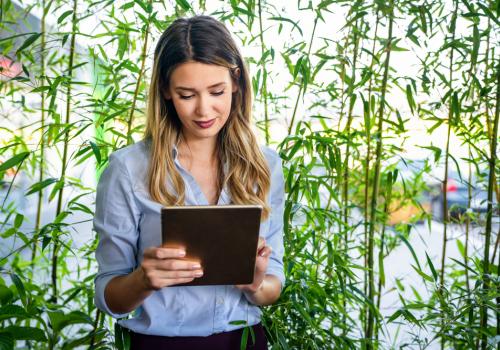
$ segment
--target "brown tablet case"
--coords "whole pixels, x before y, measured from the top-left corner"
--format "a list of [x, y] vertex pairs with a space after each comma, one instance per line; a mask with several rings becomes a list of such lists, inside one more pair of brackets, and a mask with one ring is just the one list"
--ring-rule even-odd
[[163, 247], [185, 248], [186, 256], [182, 259], [199, 261], [204, 273], [202, 277], [196, 278], [192, 281], [178, 286], [223, 285], [248, 284], [253, 282], [262, 208], [260, 205], [208, 205], [204, 206], [174, 206], [162, 208], [161, 214], [162, 236]]

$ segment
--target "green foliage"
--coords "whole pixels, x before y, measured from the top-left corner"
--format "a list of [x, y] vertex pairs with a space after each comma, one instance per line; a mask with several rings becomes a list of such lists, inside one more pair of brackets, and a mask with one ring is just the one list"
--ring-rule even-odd
[[[494, 213], [498, 214], [500, 166], [497, 157], [500, 64], [498, 58], [499, 4], [489, 1], [426, 1], [419, 3], [404, 1], [298, 1], [285, 7], [272, 1], [172, 1], [167, 3], [148, 0], [128, 1], [117, 7], [114, 2], [44, 0], [20, 9], [9, 0], [0, 2], [0, 55], [21, 62], [24, 74], [0, 80], [0, 178], [0, 254], [0, 349], [28, 348], [41, 349], [129, 349], [129, 333], [93, 305], [96, 237], [78, 241], [93, 217], [95, 182], [112, 152], [140, 139], [144, 129], [145, 111], [154, 45], [160, 33], [177, 17], [203, 13], [217, 17], [226, 24], [240, 44], [252, 76], [255, 122], [265, 143], [274, 145], [283, 159], [286, 190], [284, 222], [286, 283], [279, 301], [263, 309], [263, 319], [271, 349], [352, 349], [427, 348], [440, 342], [442, 349], [500, 348], [500, 320], [499, 235]], [[443, 203], [442, 188], [447, 186], [448, 177], [435, 171], [441, 167], [456, 173], [468, 191], [468, 209], [458, 214], [444, 202], [443, 223], [434, 218], [422, 198], [430, 192]], [[415, 245], [421, 227], [443, 236], [442, 254], [437, 257]], [[389, 259], [403, 250], [409, 271], [416, 278], [390, 275]], [[472, 211], [473, 191], [481, 188], [488, 193], [487, 214]], [[16, 34], [12, 29], [13, 23], [27, 22], [22, 16], [42, 12], [39, 25]], [[415, 170], [409, 148], [428, 152], [421, 166]], [[254, 339], [253, 328], [244, 327], [241, 349]], [[453, 239], [459, 255], [452, 258], [445, 248]], [[36, 199], [36, 208], [23, 208], [22, 201]], [[415, 57], [415, 64], [406, 72], [404, 59]], [[388, 311], [383, 301], [393, 296], [395, 307]], [[456, 230], [464, 235], [447, 236]]]

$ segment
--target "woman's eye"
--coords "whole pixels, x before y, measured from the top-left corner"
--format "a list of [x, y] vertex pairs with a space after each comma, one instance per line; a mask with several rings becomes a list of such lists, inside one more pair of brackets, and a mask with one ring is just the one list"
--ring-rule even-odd
[[195, 95], [183, 96], [185, 95], [180, 95], [178, 96], [182, 99], [189, 99]]
[[223, 94], [224, 92], [224, 90], [217, 92], [213, 92], [212, 95], [219, 96]]

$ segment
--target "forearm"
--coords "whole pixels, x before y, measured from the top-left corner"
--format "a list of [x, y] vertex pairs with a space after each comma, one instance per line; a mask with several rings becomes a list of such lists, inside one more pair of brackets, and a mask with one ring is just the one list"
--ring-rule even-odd
[[107, 305], [111, 311], [118, 314], [131, 312], [141, 305], [148, 296], [152, 294], [153, 290], [147, 290], [142, 274], [142, 270], [139, 268], [127, 275], [123, 276], [118, 276], [109, 281], [105, 289], [104, 296]]
[[245, 291], [244, 293], [248, 301], [256, 305], [263, 306], [270, 305], [279, 299], [281, 292], [281, 282], [276, 276], [272, 275], [266, 275], [259, 289], [255, 292], [249, 292]]

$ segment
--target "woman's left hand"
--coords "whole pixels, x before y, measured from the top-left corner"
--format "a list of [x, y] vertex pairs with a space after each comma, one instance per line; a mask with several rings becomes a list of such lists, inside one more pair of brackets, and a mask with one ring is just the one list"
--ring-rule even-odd
[[235, 285], [235, 287], [243, 291], [243, 292], [256, 293], [260, 288], [264, 280], [268, 264], [270, 253], [271, 255], [272, 248], [266, 245], [265, 237], [259, 237], [259, 241], [257, 251], [255, 270], [253, 283], [249, 284], [239, 285]]

